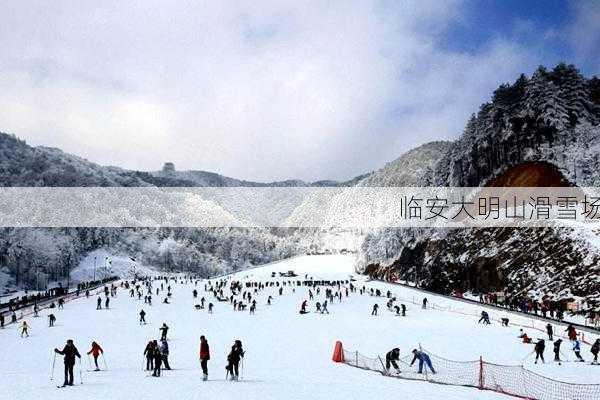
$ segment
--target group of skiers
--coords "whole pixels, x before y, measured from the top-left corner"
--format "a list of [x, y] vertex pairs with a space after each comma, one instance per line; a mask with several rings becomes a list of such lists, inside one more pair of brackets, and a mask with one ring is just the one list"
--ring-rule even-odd
[[[74, 369], [76, 358], [81, 359], [81, 355], [79, 352], [72, 339], [68, 339], [62, 350], [55, 348], [54, 351], [55, 353], [63, 356], [64, 368], [64, 382], [61, 387], [74, 385]], [[99, 356], [104, 354], [104, 350], [102, 348], [97, 342], [93, 341], [91, 345], [91, 349], [87, 352], [87, 355], [92, 355], [93, 357], [95, 367], [95, 371], [100, 371], [98, 360]], [[54, 371], [54, 361], [53, 364], [53, 368], [52, 375]]]
[[[581, 354], [581, 344], [575, 327], [571, 324], [569, 324], [565, 331], [569, 340], [572, 345], [572, 350], [576, 357], [576, 361], [585, 362], [585, 361]], [[554, 361], [559, 363], [559, 366], [562, 362], [561, 355], [562, 354], [561, 347], [563, 341], [560, 337], [554, 340], [554, 328], [549, 322], [546, 326], [546, 331], [549, 341], [553, 342]], [[536, 365], [540, 359], [544, 363], [545, 340], [543, 338], [539, 338], [534, 346], [535, 360]], [[593, 358], [592, 364], [598, 364], [598, 354], [600, 351], [600, 339], [596, 339], [590, 348]], [[532, 343], [532, 339], [521, 328], [519, 338], [522, 339], [522, 342], [528, 344]]]

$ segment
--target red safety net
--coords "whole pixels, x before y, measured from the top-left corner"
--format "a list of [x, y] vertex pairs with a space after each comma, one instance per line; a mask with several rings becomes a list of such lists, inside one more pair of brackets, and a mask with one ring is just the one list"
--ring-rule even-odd
[[489, 390], [517, 397], [535, 400], [600, 400], [600, 384], [578, 384], [563, 382], [542, 376], [526, 369], [521, 366], [507, 366], [494, 364], [481, 360], [464, 362], [445, 359], [426, 351], [431, 360], [435, 373], [431, 372], [425, 363], [421, 373], [418, 372], [419, 362], [411, 367], [412, 355], [403, 357], [397, 362], [399, 374], [392, 364], [388, 371], [384, 356], [368, 357], [361, 354], [357, 351], [350, 351], [344, 350], [344, 363], [351, 366], [378, 372], [384, 375], [402, 379], [421, 380], [435, 383], [459, 386], [473, 387], [483, 390]]

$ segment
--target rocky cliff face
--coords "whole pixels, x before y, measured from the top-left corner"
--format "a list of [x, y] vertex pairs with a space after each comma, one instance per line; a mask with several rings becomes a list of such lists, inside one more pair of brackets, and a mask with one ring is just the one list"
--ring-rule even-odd
[[[469, 120], [462, 136], [452, 144], [435, 165], [421, 178], [426, 186], [600, 186], [599, 160], [600, 156], [600, 82], [599, 78], [585, 79], [575, 67], [562, 64], [550, 71], [541, 67], [529, 78], [522, 76], [511, 85], [503, 85], [494, 92], [491, 102], [483, 104], [478, 113]], [[393, 275], [401, 279], [419, 282], [423, 286], [447, 294], [454, 289], [482, 292], [504, 290], [510, 295], [529, 293], [536, 296], [550, 295], [556, 298], [578, 296], [590, 300], [591, 304], [600, 301], [600, 257], [598, 232], [567, 227], [539, 229], [465, 229], [447, 230], [387, 229], [368, 234], [363, 242], [361, 266], [366, 272], [381, 277]]]

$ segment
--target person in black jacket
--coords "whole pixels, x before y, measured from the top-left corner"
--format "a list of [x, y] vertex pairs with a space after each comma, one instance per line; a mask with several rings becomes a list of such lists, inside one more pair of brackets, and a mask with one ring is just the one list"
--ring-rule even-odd
[[154, 345], [152, 341], [149, 341], [146, 346], [143, 354], [146, 358], [146, 369], [147, 371], [154, 370], [154, 365], [153, 361], [154, 357]]
[[398, 366], [397, 361], [399, 360], [400, 356], [400, 349], [398, 348], [394, 348], [386, 354], [386, 371], [388, 374], [391, 366], [393, 366], [398, 374], [401, 372]]
[[242, 347], [242, 344], [240, 340], [235, 340], [235, 341], [227, 358], [228, 364], [226, 368], [231, 375], [231, 380], [238, 380], [239, 374], [239, 364], [240, 360], [244, 357], [244, 351]]
[[600, 339], [596, 339], [596, 340], [591, 347], [591, 349], [590, 350], [594, 357], [592, 364], [598, 364], [598, 355], [600, 351]]
[[535, 351], [536, 355], [535, 362], [537, 364], [538, 359], [541, 359], [543, 364], [545, 362], [543, 354], [545, 349], [545, 342], [543, 339], [539, 339], [537, 343], [535, 345]]
[[152, 376], [159, 377], [160, 377], [161, 373], [161, 367], [163, 356], [158, 344], [156, 340], [155, 341], [154, 339], [153, 344], [152, 354], [154, 362], [154, 368]]
[[560, 348], [562, 341], [562, 339], [558, 338], [553, 344], [554, 357], [554, 361], [557, 361], [559, 364], [560, 366]]
[[72, 386], [74, 378], [73, 370], [75, 363], [75, 357], [81, 358], [81, 356], [74, 344], [73, 340], [69, 339], [66, 344], [62, 351], [56, 348], [54, 349], [55, 353], [60, 354], [64, 356], [65, 373], [65, 377], [63, 386]]
[[548, 336], [548, 340], [552, 341], [553, 339], [553, 327], [549, 322], [546, 326], [546, 331]]

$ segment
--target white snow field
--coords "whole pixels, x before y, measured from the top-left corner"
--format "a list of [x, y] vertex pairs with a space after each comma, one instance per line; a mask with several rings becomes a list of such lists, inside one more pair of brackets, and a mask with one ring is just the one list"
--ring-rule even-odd
[[[142, 397], [152, 399], [330, 399], [339, 400], [376, 398], [449, 399], [506, 399], [506, 395], [470, 388], [391, 378], [380, 374], [331, 362], [335, 340], [342, 341], [346, 349], [357, 350], [368, 356], [383, 355], [393, 347], [400, 347], [403, 357], [419, 345], [440, 356], [456, 360], [476, 360], [481, 354], [486, 361], [518, 366], [533, 348], [517, 339], [519, 327], [502, 327], [496, 322], [489, 326], [478, 325], [476, 316], [434, 309], [423, 310], [408, 302], [407, 317], [397, 317], [385, 307], [386, 299], [353, 293], [329, 306], [330, 315], [298, 313], [301, 302], [308, 297], [308, 288], [284, 286], [284, 295], [279, 297], [276, 287], [268, 287], [257, 295], [257, 310], [253, 316], [247, 311], [234, 311], [229, 303], [216, 301], [205, 289], [203, 280], [196, 287], [200, 296], [214, 303], [214, 314], [194, 309], [193, 284], [171, 283], [173, 294], [170, 305], [159, 302], [165, 295], [153, 296], [152, 307], [130, 296], [125, 289], [119, 289], [117, 297], [111, 298], [111, 310], [95, 310], [96, 295], [67, 302], [63, 310], [55, 310], [56, 327], [48, 328], [46, 309], [38, 317], [26, 319], [31, 327], [30, 338], [20, 338], [18, 327], [12, 324], [0, 332], [0, 343], [3, 350], [0, 359], [0, 399], [133, 399]], [[315, 279], [348, 279], [353, 273], [354, 258], [350, 256], [330, 255], [299, 257], [234, 274], [225, 279], [283, 281], [278, 272], [296, 271], [300, 280], [307, 274]], [[545, 364], [534, 365], [531, 357], [525, 360], [525, 367], [545, 376], [577, 383], [600, 383], [600, 368], [586, 363], [565, 362], [560, 366], [553, 364], [551, 344], [547, 343]], [[169, 326], [170, 363], [174, 370], [164, 371], [160, 378], [151, 377], [142, 367], [145, 360], [142, 354], [147, 341], [159, 338], [159, 327], [165, 321]], [[56, 357], [54, 380], [50, 379], [55, 346], [62, 349], [67, 339], [73, 339], [82, 355], [82, 385], [77, 364], [75, 387], [57, 388], [63, 381], [62, 358]], [[242, 340], [246, 353], [243, 368], [243, 379], [238, 382], [225, 381], [226, 356], [235, 338]], [[391, 290], [395, 295], [420, 302], [423, 294], [407, 288], [376, 282], [362, 282], [363, 278], [355, 275], [357, 285]], [[91, 372], [86, 354], [93, 339], [104, 348], [108, 371]], [[202, 382], [198, 356], [200, 335], [205, 335], [210, 343], [209, 381]], [[427, 296], [439, 308], [451, 306], [453, 310], [480, 312], [479, 306], [460, 303], [441, 297]], [[143, 308], [147, 313], [147, 325], [138, 325], [138, 313]], [[308, 308], [314, 312], [314, 302], [325, 300], [324, 289]], [[370, 316], [375, 301], [380, 305], [379, 316]], [[533, 338], [546, 337], [534, 329], [528, 331]], [[589, 360], [589, 347], [585, 346], [581, 354]], [[570, 353], [569, 342], [565, 341], [562, 352]], [[510, 315], [511, 319], [529, 322], [527, 318]], [[270, 294], [274, 298], [272, 306], [265, 305]], [[501, 317], [500, 313], [490, 312], [492, 318]]]

